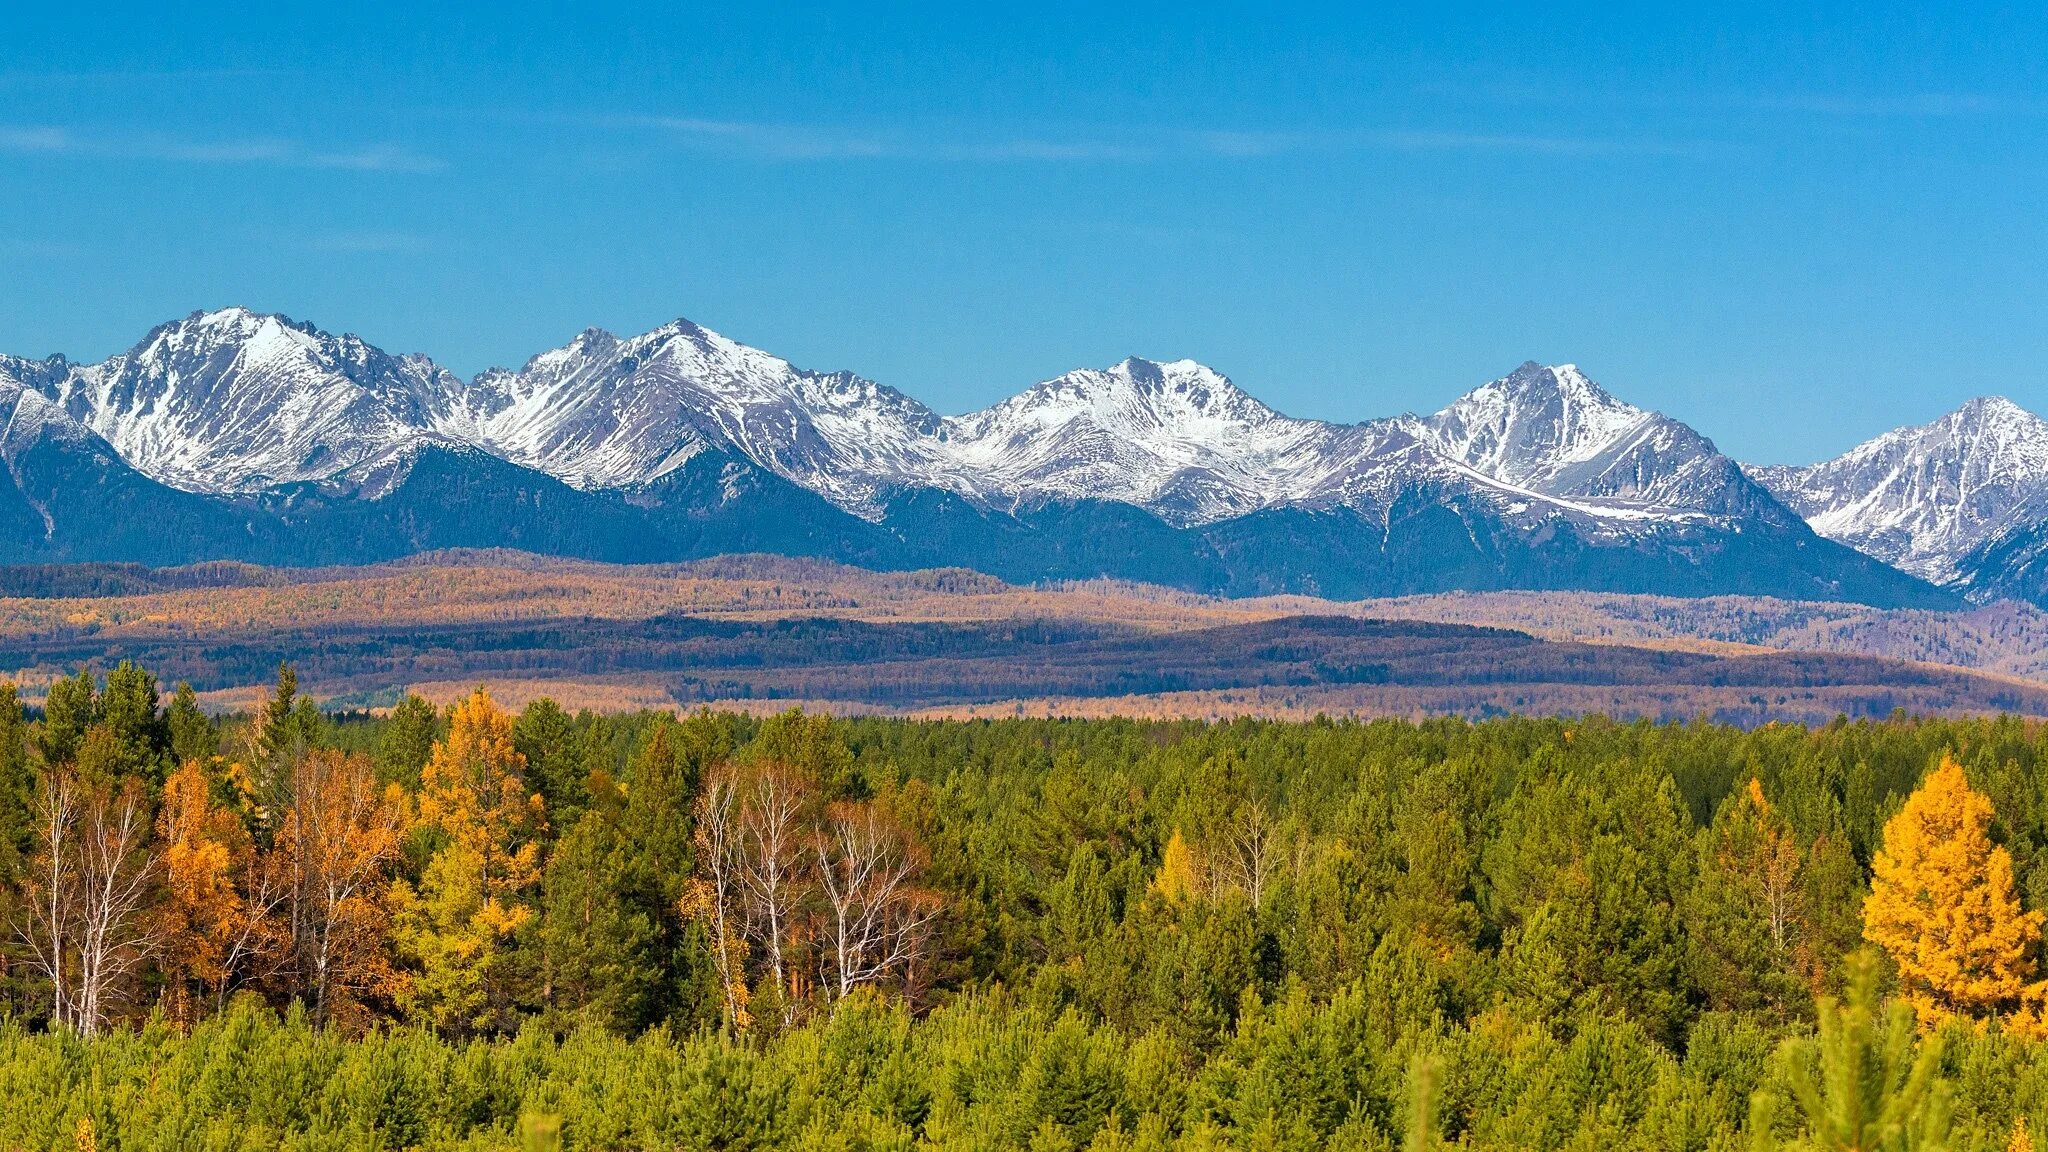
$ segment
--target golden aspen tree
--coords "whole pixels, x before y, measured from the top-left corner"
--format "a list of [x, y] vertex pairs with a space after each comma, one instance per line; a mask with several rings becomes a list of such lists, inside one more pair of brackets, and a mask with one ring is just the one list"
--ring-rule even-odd
[[[239, 817], [213, 801], [211, 779], [198, 761], [189, 761], [167, 777], [156, 821], [164, 889], [156, 912], [160, 926], [159, 964], [166, 977], [166, 996], [172, 1018], [187, 1025], [196, 1022], [202, 1000], [195, 992], [221, 994], [232, 980], [235, 968], [253, 946], [261, 946], [269, 912], [275, 901], [259, 872], [253, 841]], [[254, 903], [244, 898], [243, 885], [253, 879], [262, 889]]]
[[2015, 1118], [2013, 1129], [2006, 1147], [2006, 1152], [2034, 1152], [2034, 1144], [2030, 1135], [2026, 1119], [2023, 1115]]
[[1883, 847], [1873, 859], [1872, 890], [1864, 908], [1864, 937], [1887, 951], [1899, 971], [1902, 996], [1914, 1009], [1922, 1027], [1930, 1028], [1955, 1015], [1977, 1019], [2021, 1009], [2030, 996], [2043, 915], [2022, 909], [2016, 892], [2010, 854], [1990, 839], [1993, 810], [1989, 799], [1970, 787], [1959, 764], [1946, 756], [1884, 828]]
[[540, 876], [539, 837], [545, 826], [542, 800], [524, 785], [524, 759], [513, 745], [513, 719], [480, 688], [452, 711], [448, 733], [424, 766], [418, 804], [419, 825], [438, 834], [442, 842], [425, 869], [417, 890], [401, 880], [393, 889], [395, 935], [401, 949], [419, 968], [400, 1001], [413, 1013], [455, 1030], [509, 1027], [514, 1015], [505, 961], [515, 934], [533, 917]]

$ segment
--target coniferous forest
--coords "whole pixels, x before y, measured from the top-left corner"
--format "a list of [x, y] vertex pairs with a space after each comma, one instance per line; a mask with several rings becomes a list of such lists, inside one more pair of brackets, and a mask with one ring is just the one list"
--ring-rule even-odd
[[2048, 729], [2022, 720], [1911, 720], [1759, 728], [1553, 719], [1197, 723], [570, 714], [543, 700], [512, 714], [481, 691], [447, 711], [410, 697], [385, 714], [323, 713], [298, 692], [289, 666], [255, 714], [215, 718], [132, 664], [59, 682], [35, 710], [0, 689], [0, 885], [7, 934], [0, 983], [0, 1149], [917, 1149], [2032, 1149], [2031, 1125], [2047, 1118]]

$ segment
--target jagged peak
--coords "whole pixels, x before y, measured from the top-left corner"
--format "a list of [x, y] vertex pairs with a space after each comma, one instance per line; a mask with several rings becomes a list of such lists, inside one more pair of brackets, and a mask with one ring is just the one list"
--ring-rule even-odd
[[608, 330], [595, 326], [590, 326], [583, 329], [566, 344], [540, 352], [532, 356], [517, 371], [493, 367], [478, 375], [477, 380], [530, 372], [555, 370], [568, 363], [595, 357], [608, 356], [623, 342]]
[[2015, 422], [2029, 426], [2048, 425], [2040, 416], [2001, 395], [1980, 395], [1967, 400], [1942, 419], [1977, 425], [1993, 426]]
[[1917, 450], [1919, 446], [1955, 440], [1975, 450], [1997, 452], [2015, 449], [2048, 468], [2048, 421], [2001, 395], [1982, 395], [1968, 399], [1954, 409], [1926, 423], [1902, 426], [1882, 433], [1831, 459], [1791, 470], [1796, 473], [1813, 473]]
[[1466, 393], [1441, 412], [1440, 416], [1459, 410], [1506, 405], [1518, 406], [1556, 401], [1567, 409], [1639, 414], [1644, 411], [1619, 399], [1582, 372], [1576, 364], [1568, 363], [1547, 366], [1532, 360], [1526, 361], [1506, 376], [1488, 382]]
[[307, 337], [320, 338], [328, 335], [310, 323], [296, 320], [282, 313], [261, 312], [241, 305], [232, 305], [214, 310], [195, 310], [184, 317], [158, 326], [142, 342], [146, 345], [164, 337], [179, 336], [200, 337], [226, 343], [251, 339], [267, 327], [291, 331]]

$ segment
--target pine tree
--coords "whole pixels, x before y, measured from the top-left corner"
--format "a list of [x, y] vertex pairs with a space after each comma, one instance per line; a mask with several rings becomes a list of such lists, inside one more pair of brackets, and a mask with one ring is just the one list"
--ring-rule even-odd
[[377, 754], [379, 771], [382, 779], [415, 788], [440, 736], [440, 716], [432, 704], [420, 696], [409, 693], [392, 711], [384, 731]]
[[642, 884], [645, 861], [618, 822], [624, 798], [600, 795], [593, 798], [593, 806], [557, 843], [544, 872], [540, 935], [547, 1004], [569, 1017], [601, 1023], [620, 1031], [636, 1031], [650, 1021], [651, 1011], [663, 975], [657, 953], [658, 929], [652, 917], [631, 896]]
[[0, 683], [0, 877], [12, 874], [4, 867], [8, 862], [28, 850], [34, 835], [35, 771], [29, 759], [25, 716], [14, 683]]
[[190, 683], [180, 682], [166, 711], [165, 720], [171, 753], [179, 764], [192, 761], [207, 762], [219, 753], [219, 735], [212, 721], [199, 706]]
[[81, 668], [75, 677], [54, 681], [46, 694], [43, 720], [36, 742], [45, 764], [54, 765], [69, 763], [75, 756], [86, 731], [99, 720], [99, 699], [97, 682], [89, 669]]
[[287, 662], [281, 662], [273, 694], [264, 704], [258, 717], [257, 736], [258, 754], [267, 764], [281, 772], [288, 772], [290, 762], [302, 753], [314, 739], [318, 716], [310, 700], [299, 697], [297, 671]]
[[1441, 1061], [1433, 1055], [1421, 1055], [1410, 1062], [1408, 1082], [1408, 1113], [1406, 1134], [1403, 1143], [1404, 1152], [1431, 1152], [1442, 1145], [1438, 1129], [1437, 1108], [1442, 1070]]
[[[1878, 961], [1866, 951], [1850, 958], [1846, 998], [1823, 998], [1818, 1005], [1818, 1037], [1787, 1040], [1780, 1053], [1783, 1070], [1803, 1119], [1806, 1136], [1796, 1147], [1802, 1152], [1948, 1152], [1950, 1090], [1940, 1077], [1941, 1043], [1934, 1035], [1916, 1043], [1912, 1010], [1900, 1003], [1885, 1013], [1878, 1004]], [[1750, 1132], [1753, 1152], [1772, 1152], [1777, 1146], [1770, 1123], [1775, 1101], [1760, 1093], [1751, 1106]]]
[[581, 756], [582, 749], [575, 721], [551, 699], [543, 698], [530, 703], [520, 714], [514, 729], [514, 745], [525, 759], [528, 782], [533, 791], [541, 795], [551, 815], [559, 823], [567, 825], [569, 816], [584, 805]]
[[1970, 787], [1960, 766], [1947, 755], [1884, 828], [1884, 846], [1872, 860], [1872, 890], [1864, 908], [1866, 938], [1886, 950], [1897, 967], [1902, 994], [1927, 1028], [1956, 1015], [1977, 1019], [2021, 1009], [2030, 992], [2043, 915], [2023, 910], [2015, 890], [2011, 854], [1990, 840], [1993, 812], [1990, 800]]
[[123, 772], [144, 777], [154, 783], [162, 782], [168, 768], [169, 733], [159, 712], [159, 695], [155, 678], [130, 661], [122, 661], [107, 677], [100, 701], [99, 714], [122, 748]]

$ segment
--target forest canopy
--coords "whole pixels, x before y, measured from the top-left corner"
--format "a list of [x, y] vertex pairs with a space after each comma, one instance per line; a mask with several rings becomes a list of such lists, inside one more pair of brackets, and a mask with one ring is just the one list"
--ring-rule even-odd
[[1814, 728], [1543, 719], [1193, 723], [1119, 720], [930, 721], [567, 712], [545, 699], [511, 713], [481, 689], [448, 710], [411, 697], [381, 715], [321, 712], [285, 666], [263, 708], [221, 718], [131, 664], [62, 680], [33, 713], [0, 688], [0, 1148], [1170, 1148], [2024, 1148], [2048, 1111], [2041, 925], [2048, 906], [2048, 730], [2020, 719], [1845, 721]]

